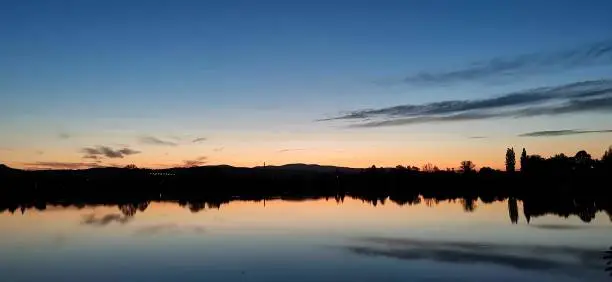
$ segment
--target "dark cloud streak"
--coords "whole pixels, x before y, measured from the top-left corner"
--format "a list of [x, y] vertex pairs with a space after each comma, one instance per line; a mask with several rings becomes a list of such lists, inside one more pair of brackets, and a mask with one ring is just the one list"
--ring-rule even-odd
[[556, 130], [542, 131], [538, 131], [525, 133], [518, 135], [521, 137], [552, 137], [570, 135], [588, 134], [595, 133], [612, 133], [612, 130], [575, 130], [572, 129], [568, 130]]
[[200, 138], [196, 138], [191, 142], [195, 143], [199, 143], [207, 140], [207, 138], [203, 137], [198, 137]]
[[103, 167], [99, 163], [95, 163], [73, 162], [48, 162], [40, 161], [42, 162], [24, 163], [25, 166], [38, 169], [77, 169], [92, 168], [96, 168]]
[[105, 146], [98, 146], [94, 147], [87, 147], [80, 150], [85, 154], [84, 158], [97, 159], [102, 156], [109, 158], [122, 158], [126, 156], [140, 153], [141, 152], [129, 148], [115, 149]]
[[319, 120], [324, 121], [343, 120], [360, 122], [349, 127], [374, 127], [442, 122], [464, 121], [508, 117], [518, 118], [548, 115], [556, 115], [585, 112], [612, 112], [612, 80], [595, 80], [572, 83], [554, 87], [546, 87], [511, 93], [493, 98], [473, 100], [451, 100], [418, 105], [402, 105], [377, 109], [358, 110], [335, 117]]
[[169, 146], [177, 146], [178, 144], [174, 142], [162, 140], [158, 138], [151, 136], [144, 136], [139, 138], [139, 141], [144, 144], [150, 145]]
[[511, 75], [515, 76], [557, 69], [566, 69], [584, 66], [609, 64], [612, 63], [612, 39], [591, 44], [579, 46], [572, 49], [554, 52], [543, 52], [519, 55], [519, 56], [507, 58], [495, 58], [488, 61], [472, 63], [470, 66], [456, 70], [435, 72], [422, 72], [405, 78], [403, 82], [414, 84], [442, 84], [483, 79], [502, 75], [505, 76]]

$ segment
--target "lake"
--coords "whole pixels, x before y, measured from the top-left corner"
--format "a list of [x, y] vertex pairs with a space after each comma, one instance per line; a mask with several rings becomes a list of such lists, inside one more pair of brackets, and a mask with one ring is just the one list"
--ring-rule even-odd
[[387, 200], [370, 202], [348, 197], [340, 199], [328, 198], [295, 201], [276, 199], [261, 201], [235, 200], [221, 205], [168, 202], [153, 202], [136, 205], [63, 207], [49, 205], [43, 208], [6, 211], [0, 214], [0, 282], [62, 281], [556, 281], [612, 281], [601, 254], [612, 245], [612, 215], [603, 211], [597, 211], [587, 217], [570, 214], [566, 217], [549, 213], [530, 215], [523, 202], [510, 199], [489, 203], [422, 199], [403, 205]]

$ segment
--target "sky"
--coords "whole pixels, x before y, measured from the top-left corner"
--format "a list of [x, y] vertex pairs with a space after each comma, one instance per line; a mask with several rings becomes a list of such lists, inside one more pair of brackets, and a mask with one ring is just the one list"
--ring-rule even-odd
[[502, 168], [506, 148], [527, 149], [528, 153], [548, 156], [560, 153], [572, 155], [582, 148], [599, 158], [612, 142], [612, 1], [445, 1], [117, 1], [28, 1], [6, 0], [0, 10], [0, 163], [19, 168], [75, 168], [134, 165], [155, 168], [180, 166], [225, 164], [250, 167], [264, 164], [311, 163], [356, 167], [435, 164], [441, 167], [457, 167], [461, 160], [471, 160], [479, 167]]

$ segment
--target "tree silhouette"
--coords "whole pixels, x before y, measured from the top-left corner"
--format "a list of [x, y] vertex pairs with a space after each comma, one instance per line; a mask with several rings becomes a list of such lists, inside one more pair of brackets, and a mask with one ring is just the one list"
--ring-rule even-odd
[[515, 170], [516, 161], [515, 157], [515, 153], [513, 148], [508, 148], [506, 154], [506, 162], [505, 160], [506, 167], [506, 171], [509, 172], [514, 172]]
[[521, 172], [525, 171], [525, 170], [527, 163], [527, 153], [524, 147], [521, 154], [520, 162], [521, 164]]
[[612, 164], [612, 146], [610, 146], [604, 153], [601, 159], [601, 161], [604, 165], [609, 166], [611, 166]]
[[425, 172], [435, 172], [439, 171], [439, 168], [430, 163], [424, 164], [421, 170]]
[[583, 150], [580, 151], [575, 154], [574, 158], [575, 162], [578, 169], [586, 169], [591, 168], [593, 161], [590, 154]]
[[467, 173], [474, 172], [475, 166], [475, 165], [472, 161], [466, 160], [467, 161], [462, 161], [460, 165], [459, 170], [464, 173]]
[[138, 169], [138, 168], [137, 166], [133, 164], [128, 164], [130, 165], [127, 165], [123, 168], [128, 169]]
[[479, 171], [480, 174], [486, 174], [490, 175], [496, 172], [495, 169], [494, 169], [490, 167], [482, 167]]

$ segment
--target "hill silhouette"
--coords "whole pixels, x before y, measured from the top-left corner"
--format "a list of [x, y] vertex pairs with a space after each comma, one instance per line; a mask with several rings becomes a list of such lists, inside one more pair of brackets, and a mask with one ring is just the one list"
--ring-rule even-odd
[[[397, 166], [393, 168], [378, 168], [374, 166], [362, 169], [308, 164], [291, 164], [278, 166], [236, 167], [225, 165], [155, 169], [138, 168], [132, 165], [122, 168], [115, 167], [72, 170], [22, 170], [0, 165], [0, 185], [1, 201], [6, 205], [51, 202], [127, 202], [165, 199], [179, 201], [224, 201], [236, 198], [251, 199], [277, 198], [334, 197], [345, 195], [367, 199], [374, 203], [388, 198], [399, 203], [408, 203], [420, 197], [433, 198], [440, 200], [461, 198], [469, 202], [479, 198], [485, 201], [509, 198], [525, 200], [534, 199], [540, 202], [564, 200], [572, 200], [597, 198], [601, 201], [612, 199], [612, 186], [608, 185], [612, 180], [612, 147], [600, 160], [592, 158], [586, 151], [580, 151], [571, 157], [561, 154], [546, 158], [536, 155], [528, 155], [524, 149], [520, 157], [520, 171], [515, 171], [514, 150], [509, 148], [505, 155], [507, 171], [502, 171], [484, 167], [477, 171], [472, 161], [462, 161], [459, 168], [442, 170], [429, 164], [420, 169], [413, 166]], [[531, 208], [533, 214], [539, 213], [538, 208]]]

